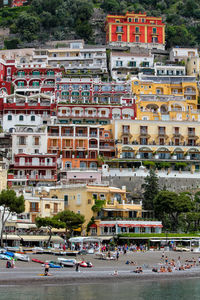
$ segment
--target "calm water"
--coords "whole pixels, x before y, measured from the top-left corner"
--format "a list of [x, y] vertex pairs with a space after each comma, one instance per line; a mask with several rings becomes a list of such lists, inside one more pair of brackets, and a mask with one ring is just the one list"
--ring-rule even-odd
[[189, 279], [185, 280], [152, 282], [134, 282], [102, 284], [95, 284], [75, 286], [76, 285], [56, 286], [45, 286], [33, 287], [29, 286], [25, 287], [0, 287], [0, 300], [35, 300], [39, 299], [46, 300], [61, 300], [65, 299], [76, 300], [128, 300], [132, 299], [137, 300], [158, 300], [171, 299], [169, 300], [179, 299], [183, 300], [192, 298], [193, 300], [200, 299], [200, 279]]

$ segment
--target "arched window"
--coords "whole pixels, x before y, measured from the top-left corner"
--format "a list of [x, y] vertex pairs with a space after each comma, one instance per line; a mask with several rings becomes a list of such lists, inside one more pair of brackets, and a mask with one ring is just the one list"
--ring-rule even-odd
[[12, 120], [12, 115], [8, 115], [8, 119], [7, 117], [8, 121], [10, 121]]
[[19, 116], [19, 121], [23, 121], [24, 120], [24, 116], [22, 115]]

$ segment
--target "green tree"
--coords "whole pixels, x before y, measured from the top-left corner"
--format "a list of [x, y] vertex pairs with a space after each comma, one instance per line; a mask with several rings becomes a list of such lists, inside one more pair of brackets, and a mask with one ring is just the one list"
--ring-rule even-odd
[[30, 42], [35, 39], [37, 38], [37, 34], [40, 30], [40, 24], [39, 19], [35, 16], [31, 15], [26, 12], [24, 12], [20, 14], [18, 19], [16, 21], [16, 25], [17, 31], [20, 35], [21, 39]]
[[85, 221], [85, 219], [83, 215], [75, 213], [74, 212], [69, 210], [66, 210], [59, 213], [55, 216], [56, 219], [65, 224], [66, 231], [69, 231], [71, 237], [74, 229], [78, 229], [78, 228], [82, 227], [82, 226]]
[[184, 46], [194, 45], [195, 43], [195, 39], [192, 33], [188, 31], [187, 27], [183, 24], [181, 25], [168, 25], [166, 28], [166, 34], [167, 46], [170, 47], [175, 46], [173, 45]]
[[10, 216], [10, 215], [15, 213], [18, 214], [22, 213], [25, 209], [25, 205], [24, 198], [22, 195], [18, 197], [16, 195], [15, 191], [11, 190], [7, 189], [9, 190], [2, 190], [2, 192], [0, 194], [0, 208], [1, 206], [0, 213], [0, 223], [1, 221], [0, 227], [1, 247], [3, 247], [3, 234], [6, 222]]
[[105, 204], [106, 201], [104, 200], [97, 200], [96, 198], [95, 203], [92, 207], [92, 209], [91, 207], [92, 211], [97, 213], [100, 212]]
[[154, 208], [156, 217], [157, 217], [162, 220], [164, 226], [167, 227], [166, 224], [166, 220], [170, 219], [170, 225], [169, 225], [171, 230], [175, 231], [178, 229], [179, 221], [179, 217], [181, 213], [183, 213], [190, 212], [194, 207], [193, 201], [191, 195], [188, 193], [183, 192], [179, 194], [170, 191], [164, 190], [166, 191], [160, 191], [157, 195], [154, 200]]
[[120, 12], [120, 6], [117, 0], [104, 0], [101, 6], [102, 9], [109, 13], [115, 13]]
[[49, 245], [51, 240], [52, 234], [52, 229], [55, 228], [59, 229], [60, 228], [65, 228], [65, 223], [64, 223], [60, 221], [54, 216], [55, 217], [44, 217], [46, 218], [38, 217], [36, 218], [35, 222], [38, 228], [43, 227], [47, 227], [49, 234], [49, 238], [47, 242], [47, 248]]
[[141, 185], [144, 191], [143, 194], [143, 208], [146, 210], [154, 210], [154, 199], [158, 193], [159, 191], [158, 177], [157, 176], [154, 169], [150, 169], [149, 174], [144, 179], [145, 183]]
[[20, 44], [20, 40], [16, 38], [12, 38], [14, 39], [6, 40], [4, 41], [4, 45], [6, 49], [17, 49], [19, 44]]

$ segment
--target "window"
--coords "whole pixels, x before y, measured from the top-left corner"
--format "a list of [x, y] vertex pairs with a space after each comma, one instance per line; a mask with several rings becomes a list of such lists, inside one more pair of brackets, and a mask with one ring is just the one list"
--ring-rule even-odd
[[139, 42], [139, 36], [136, 36], [135, 39], [136, 42]]
[[34, 145], [39, 145], [39, 137], [35, 137], [34, 140]]
[[129, 18], [128, 21], [131, 22], [132, 22], [132, 18]]
[[117, 37], [119, 42], [123, 41], [122, 40], [122, 36], [121, 35], [117, 35], [119, 36]]
[[92, 194], [93, 199], [96, 200], [97, 200], [97, 194]]
[[131, 61], [127, 64], [131, 67], [136, 67], [136, 62], [135, 61]]
[[31, 202], [30, 205], [30, 212], [39, 212], [39, 203], [35, 202]]
[[35, 116], [31, 116], [31, 121], [35, 121]]
[[68, 206], [68, 195], [64, 195], [64, 206]]
[[11, 67], [7, 68], [7, 75], [11, 75], [11, 68], [9, 68]]
[[88, 204], [91, 204], [91, 199], [88, 199]]
[[45, 209], [50, 209], [50, 204], [45, 204]]
[[8, 119], [7, 117], [8, 121], [10, 121], [12, 120], [12, 115], [8, 115]]
[[81, 194], [77, 194], [77, 205], [81, 205]]
[[136, 27], [135, 30], [136, 33], [139, 33], [139, 27]]
[[26, 145], [26, 138], [24, 136], [20, 136], [19, 139], [19, 145]]
[[39, 149], [35, 149], [34, 153], [37, 154], [39, 154]]
[[23, 153], [23, 149], [18, 149], [18, 153], [21, 154], [19, 153]]
[[138, 22], [138, 18], [135, 18], [135, 22], [137, 23]]
[[153, 34], [156, 34], [157, 32], [157, 28], [153, 28]]
[[116, 61], [116, 66], [121, 67], [123, 66], [123, 61]]
[[24, 116], [22, 115], [19, 116], [19, 121], [23, 121], [24, 120]]
[[104, 194], [100, 194], [100, 200], [105, 200], [105, 195]]

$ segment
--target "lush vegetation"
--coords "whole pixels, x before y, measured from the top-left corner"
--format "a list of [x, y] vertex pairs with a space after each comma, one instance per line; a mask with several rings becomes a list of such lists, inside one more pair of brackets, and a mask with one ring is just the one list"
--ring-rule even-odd
[[[158, 16], [162, 16], [167, 25], [166, 30], [167, 47], [175, 45], [183, 46], [194, 46], [200, 44], [200, 0], [140, 0], [50, 0], [32, 0], [31, 5], [18, 8], [4, 8], [0, 10], [0, 27], [9, 28], [11, 33], [16, 34], [17, 42], [25, 42], [30, 43], [36, 40], [43, 42], [47, 40], [63, 40], [67, 38], [83, 38], [88, 42], [94, 42], [93, 27], [91, 20], [95, 13], [95, 9], [100, 9], [102, 21], [102, 25], [105, 21], [105, 14], [110, 13], [125, 13], [126, 11], [145, 12], [149, 15]], [[13, 44], [6, 43], [6, 47], [13, 47]], [[105, 35], [105, 33], [102, 26], [102, 34]], [[16, 39], [14, 44], [16, 46]]]
[[1, 225], [0, 232], [0, 243], [2, 248], [3, 246], [3, 235], [5, 227], [6, 222], [11, 215], [14, 214], [19, 214], [25, 211], [25, 203], [23, 195], [17, 197], [15, 191], [11, 190], [7, 189], [9, 190], [2, 190], [0, 194], [0, 205], [1, 209], [0, 216], [0, 221]]
[[143, 190], [143, 205], [144, 209], [150, 210], [154, 211], [154, 214], [156, 218], [162, 221], [164, 228], [164, 230], [168, 230], [172, 232], [195, 232], [200, 230], [200, 192], [197, 192], [194, 194], [187, 192], [176, 193], [165, 189], [160, 189], [158, 182], [158, 178], [154, 170], [155, 169], [150, 169], [149, 175], [145, 178], [145, 182], [142, 186]]

